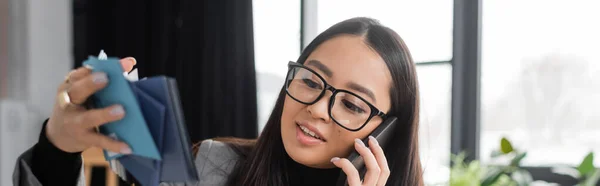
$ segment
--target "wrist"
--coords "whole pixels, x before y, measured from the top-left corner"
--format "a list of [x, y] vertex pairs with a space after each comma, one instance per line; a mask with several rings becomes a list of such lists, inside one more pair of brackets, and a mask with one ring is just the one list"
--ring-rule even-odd
[[66, 153], [80, 153], [81, 151], [74, 149], [65, 148], [62, 144], [69, 143], [63, 139], [61, 139], [61, 135], [57, 133], [60, 130], [57, 130], [55, 124], [52, 119], [53, 118], [50, 118], [45, 126], [45, 129], [43, 134], [49, 144], [56, 148], [56, 149]]
[[44, 136], [51, 145], [63, 151], [65, 151], [64, 150], [57, 146], [56, 140], [54, 136], [54, 131], [55, 131], [52, 126], [53, 126], [53, 122], [51, 117], [47, 122], [45, 126], [44, 127], [43, 134]]
[[58, 135], [54, 135], [53, 131], [55, 131], [52, 126], [51, 123], [51, 119], [47, 119], [44, 123], [43, 127], [38, 140], [37, 146], [38, 146], [42, 147], [39, 149], [44, 149], [44, 151], [52, 152], [62, 154], [68, 154], [77, 155], [81, 153], [81, 152], [74, 151], [70, 151], [61, 147], [57, 145], [58, 143], [56, 136], [60, 136]]

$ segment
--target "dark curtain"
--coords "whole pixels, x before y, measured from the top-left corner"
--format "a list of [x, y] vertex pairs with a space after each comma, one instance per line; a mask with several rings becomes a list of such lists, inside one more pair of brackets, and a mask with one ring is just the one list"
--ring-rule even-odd
[[255, 138], [257, 133], [257, 108], [255, 75], [252, 12], [252, 1], [225, 0], [209, 1], [183, 0], [74, 0], [74, 48], [75, 68], [90, 55], [96, 56], [102, 48], [109, 56], [120, 57], [131, 56], [137, 58], [140, 78], [158, 75], [166, 75], [177, 78], [187, 126], [192, 142], [219, 136], [230, 136], [246, 138]]

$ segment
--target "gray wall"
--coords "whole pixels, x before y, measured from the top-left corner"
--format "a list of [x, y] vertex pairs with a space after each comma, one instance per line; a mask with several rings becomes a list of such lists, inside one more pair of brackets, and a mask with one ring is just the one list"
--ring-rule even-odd
[[57, 87], [62, 81], [64, 76], [73, 65], [71, 31], [71, 1], [63, 0], [0, 0], [0, 149], [0, 185], [12, 185], [11, 176], [16, 157], [31, 146], [36, 140], [43, 120], [50, 115]]

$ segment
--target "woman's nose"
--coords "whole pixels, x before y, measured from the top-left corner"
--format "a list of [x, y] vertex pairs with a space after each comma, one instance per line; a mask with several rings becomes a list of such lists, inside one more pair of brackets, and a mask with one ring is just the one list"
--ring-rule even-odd
[[329, 101], [331, 96], [331, 92], [326, 92], [324, 96], [315, 103], [307, 106], [307, 110], [312, 117], [316, 119], [320, 119], [327, 123], [331, 122], [330, 121], [330, 118], [328, 113]]

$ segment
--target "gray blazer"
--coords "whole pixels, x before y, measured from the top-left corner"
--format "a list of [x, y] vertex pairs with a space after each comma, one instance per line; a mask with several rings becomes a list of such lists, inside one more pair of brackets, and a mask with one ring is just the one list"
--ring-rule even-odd
[[[223, 143], [209, 139], [202, 142], [196, 157], [195, 158], [195, 164], [199, 177], [200, 181], [191, 183], [161, 183], [160, 186], [194, 186], [203, 185], [219, 186], [225, 184], [229, 175], [233, 170], [239, 158], [239, 157], [230, 147]], [[13, 186], [40, 186], [42, 185], [31, 171], [32, 153], [32, 149], [29, 149], [20, 156], [17, 160], [13, 175]], [[83, 166], [80, 171], [80, 175], [78, 179], [78, 186], [86, 186]]]

